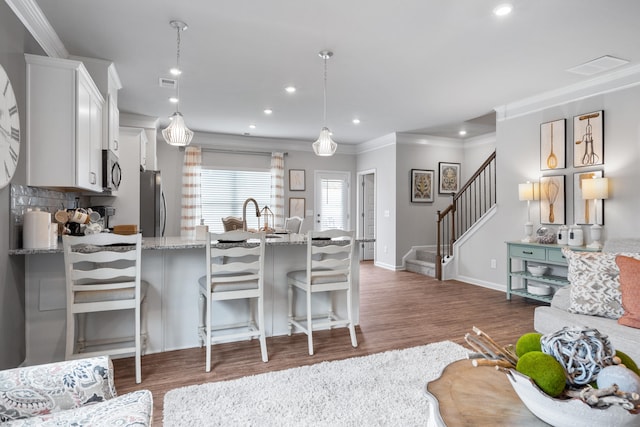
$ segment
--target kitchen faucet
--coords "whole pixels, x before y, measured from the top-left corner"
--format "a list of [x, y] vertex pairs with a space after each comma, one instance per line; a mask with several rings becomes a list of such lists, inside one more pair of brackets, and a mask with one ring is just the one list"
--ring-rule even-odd
[[247, 231], [246, 212], [247, 206], [249, 202], [253, 202], [256, 208], [256, 216], [259, 217], [261, 216], [260, 209], [257, 202], [254, 198], [249, 198], [244, 201], [243, 206], [243, 214], [242, 218], [243, 222], [243, 231]]

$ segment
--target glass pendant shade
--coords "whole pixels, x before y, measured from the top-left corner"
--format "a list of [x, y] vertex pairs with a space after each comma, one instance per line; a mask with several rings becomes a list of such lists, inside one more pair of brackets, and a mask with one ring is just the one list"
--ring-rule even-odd
[[319, 138], [311, 145], [316, 155], [321, 156], [331, 156], [335, 154], [337, 148], [337, 144], [331, 138], [330, 132], [327, 127], [323, 127], [320, 133]]
[[171, 145], [180, 147], [189, 145], [193, 137], [193, 131], [187, 128], [184, 122], [184, 118], [180, 112], [175, 112], [172, 116], [170, 125], [161, 132], [166, 142]]

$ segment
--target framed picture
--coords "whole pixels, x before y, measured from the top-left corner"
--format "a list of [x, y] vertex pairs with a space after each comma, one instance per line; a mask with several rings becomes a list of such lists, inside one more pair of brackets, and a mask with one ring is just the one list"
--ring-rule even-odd
[[305, 219], [305, 198], [289, 197], [289, 217], [297, 216]]
[[566, 142], [566, 119], [558, 120], [541, 124], [540, 129], [540, 170], [545, 170], [564, 169], [566, 166], [566, 156], [565, 152]]
[[565, 175], [555, 175], [553, 176], [545, 176], [540, 178], [540, 222], [543, 224], [556, 224], [558, 225], [565, 224]]
[[411, 169], [411, 202], [416, 203], [422, 203], [433, 202], [433, 191], [434, 171], [432, 170]]
[[574, 150], [574, 167], [589, 167], [604, 164], [604, 117], [603, 119], [604, 111], [602, 110], [573, 117], [574, 118], [573, 128]]
[[305, 169], [289, 169], [289, 191], [305, 191]]
[[454, 193], [458, 192], [460, 187], [460, 163], [451, 163], [439, 162], [439, 193], [443, 194], [447, 194]]
[[598, 218], [599, 225], [604, 225], [604, 214], [603, 210], [604, 206], [604, 200], [593, 200], [583, 199], [582, 194], [582, 184], [584, 180], [603, 177], [603, 170], [595, 170], [593, 171], [589, 171], [574, 173], [573, 187], [574, 201], [573, 207], [574, 213], [574, 223], [579, 225], [590, 224], [594, 224], [596, 217]]

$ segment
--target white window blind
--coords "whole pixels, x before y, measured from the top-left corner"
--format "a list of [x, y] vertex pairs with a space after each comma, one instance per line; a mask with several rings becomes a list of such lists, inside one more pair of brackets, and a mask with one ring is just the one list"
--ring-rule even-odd
[[[221, 219], [228, 216], [242, 217], [242, 208], [244, 201], [248, 198], [253, 198], [257, 201], [260, 208], [270, 205], [271, 173], [266, 171], [217, 170], [202, 167], [201, 172], [201, 191], [202, 215], [211, 232], [223, 232], [224, 230]], [[247, 228], [259, 228], [259, 221], [255, 214], [255, 206], [251, 202], [247, 207]]]

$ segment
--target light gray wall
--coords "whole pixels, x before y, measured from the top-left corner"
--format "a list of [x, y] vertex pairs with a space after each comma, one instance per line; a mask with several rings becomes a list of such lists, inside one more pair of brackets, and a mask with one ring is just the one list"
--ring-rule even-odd
[[[450, 195], [438, 193], [438, 176], [439, 162], [460, 163], [462, 168], [464, 157], [463, 143], [431, 139], [421, 144], [416, 143], [415, 137], [408, 138], [403, 135], [399, 135], [399, 143], [397, 149], [396, 169], [397, 177], [397, 227], [395, 265], [399, 268], [402, 264], [402, 258], [413, 246], [436, 245], [436, 224], [435, 220], [437, 211], [445, 209], [453, 200]], [[410, 203], [410, 177], [411, 169], [426, 169], [434, 171], [434, 203]]]
[[[0, 370], [15, 367], [22, 362], [25, 356], [24, 293], [24, 256], [7, 256], [10, 244], [10, 184], [0, 190], [0, 258], [0, 343]], [[35, 41], [5, 2], [0, 2], [0, 62], [10, 78], [17, 102], [20, 115], [21, 135], [21, 146], [18, 166], [11, 183], [26, 184], [25, 154], [26, 150], [26, 69], [24, 53], [42, 54], [42, 50], [37, 45]]]
[[[274, 139], [265, 139], [196, 133], [191, 144], [205, 147], [242, 150], [287, 152], [285, 159], [285, 215], [288, 216], [288, 203], [289, 197], [305, 197], [307, 211], [314, 209], [314, 171], [318, 170], [331, 171], [344, 171], [350, 174], [352, 186], [351, 191], [351, 205], [350, 209], [351, 227], [355, 230], [355, 208], [356, 204], [355, 179], [356, 156], [351, 154], [341, 154], [339, 150], [334, 156], [325, 158], [317, 157], [311, 150], [311, 142], [308, 151], [291, 150], [291, 142]], [[184, 152], [165, 143], [160, 134], [157, 139], [158, 166], [162, 173], [163, 188], [167, 202], [167, 221], [166, 236], [176, 236], [180, 234], [181, 178], [182, 164]], [[234, 169], [269, 169], [271, 160], [269, 156], [207, 152], [203, 151], [203, 165], [207, 166]], [[288, 187], [288, 169], [305, 169], [305, 191], [297, 191], [289, 192]]]
[[[517, 185], [528, 180], [537, 180], [541, 174], [539, 167], [539, 127], [541, 123], [563, 118], [567, 118], [567, 168], [554, 171], [553, 175], [562, 174], [566, 175], [566, 224], [573, 224], [573, 173], [602, 168], [610, 181], [610, 197], [605, 202], [605, 220], [603, 239], [619, 237], [640, 237], [640, 222], [637, 217], [640, 210], [640, 195], [637, 184], [640, 180], [640, 114], [640, 85], [624, 89], [598, 95], [502, 121], [497, 124], [498, 211], [492, 219], [461, 248], [459, 271], [461, 278], [471, 282], [506, 289], [506, 241], [521, 239], [524, 232], [523, 227], [527, 215], [525, 202], [518, 201]], [[591, 168], [573, 168], [574, 137], [573, 132], [573, 116], [604, 109], [604, 166]], [[532, 202], [531, 218], [535, 230], [540, 222], [538, 202]], [[490, 259], [497, 259], [497, 269], [490, 269]], [[590, 242], [589, 227], [584, 227], [585, 239]]]

